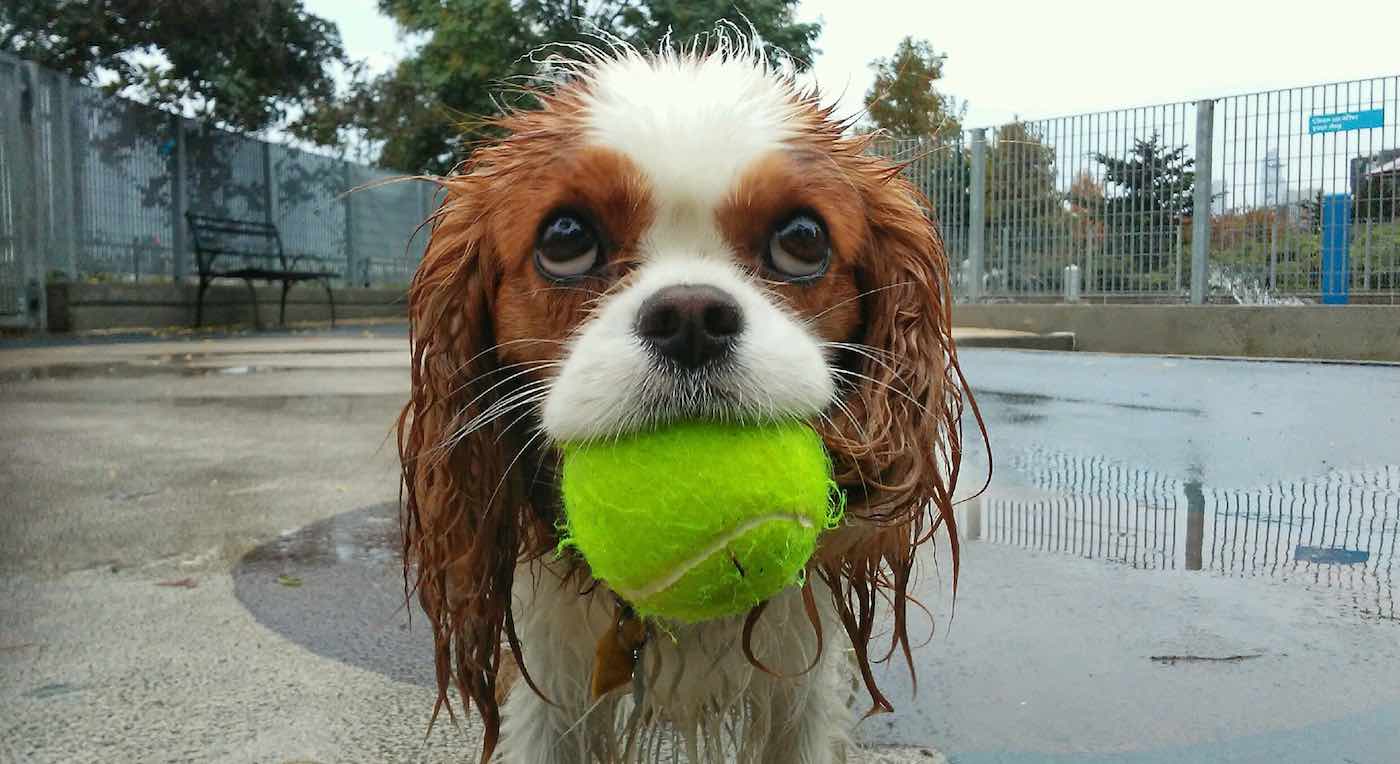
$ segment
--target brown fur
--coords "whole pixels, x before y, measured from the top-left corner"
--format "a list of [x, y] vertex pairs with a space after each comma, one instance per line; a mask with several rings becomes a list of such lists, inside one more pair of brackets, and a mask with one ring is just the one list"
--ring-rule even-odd
[[[623, 157], [578, 145], [578, 92], [540, 93], [542, 108], [502, 119], [503, 140], [479, 149], [456, 175], [439, 180], [445, 197], [429, 224], [429, 246], [410, 291], [412, 393], [398, 424], [403, 469], [405, 582], [417, 592], [434, 633], [439, 694], [434, 714], [450, 705], [448, 689], [454, 685], [485, 722], [482, 762], [490, 759], [499, 738], [503, 644], [509, 645], [524, 681], [532, 685], [528, 656], [515, 634], [509, 602], [517, 563], [553, 551], [558, 504], [554, 473], [557, 455], [530, 437], [529, 415], [503, 417], [461, 438], [454, 435], [475, 416], [550, 376], [566, 339], [598, 297], [625, 280], [637, 242], [652, 213], [645, 183]], [[951, 334], [948, 270], [938, 234], [920, 208], [918, 192], [885, 160], [865, 154], [865, 141], [846, 137], [811, 95], [803, 99], [806, 133], [798, 145], [761, 163], [745, 176], [717, 221], [736, 253], [758, 271], [768, 221], [798, 209], [811, 209], [827, 220], [836, 256], [827, 275], [814, 283], [768, 285], [826, 340], [860, 344], [842, 356], [848, 369], [842, 403], [816, 424], [832, 454], [839, 482], [849, 492], [848, 516], [858, 521], [825, 537], [812, 569], [829, 585], [875, 711], [892, 709], [874, 679], [870, 664], [900, 651], [911, 664], [907, 595], [916, 551], [946, 524], [951, 543], [954, 587], [960, 563], [951, 502], [962, 452], [958, 423], [965, 393]], [[542, 217], [562, 206], [589, 210], [611, 250], [606, 274], [573, 287], [556, 287], [535, 272], [530, 256]], [[894, 624], [887, 650], [870, 649], [881, 608], [888, 608]], [[750, 613], [747, 635], [762, 608]]]

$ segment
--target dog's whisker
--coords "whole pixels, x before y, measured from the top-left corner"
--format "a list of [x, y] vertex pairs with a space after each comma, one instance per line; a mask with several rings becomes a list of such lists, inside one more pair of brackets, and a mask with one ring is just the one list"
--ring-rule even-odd
[[544, 343], [563, 344], [563, 340], [555, 340], [548, 337], [518, 337], [518, 339], [501, 341], [485, 348], [466, 360], [452, 371], [452, 375], [461, 374], [461, 371], [487, 354], [494, 353], [502, 348], [528, 343]]
[[540, 392], [540, 388], [522, 388], [492, 403], [453, 431], [442, 441], [442, 448], [449, 448], [456, 445], [469, 435], [481, 430], [508, 411], [514, 408], [524, 396], [526, 400], [530, 396]]
[[809, 325], [834, 310], [845, 305], [882, 292], [889, 290], [913, 285], [914, 282], [904, 281], [889, 284], [863, 291], [851, 297], [833, 304], [822, 311], [806, 319]]
[[550, 338], [519, 338], [517, 339], [494, 343], [465, 360], [458, 366], [449, 372], [452, 377], [460, 373], [473, 363], [482, 357], [503, 348], [519, 344], [532, 343], [541, 343], [564, 344], [564, 341]]
[[893, 360], [897, 358], [893, 353], [862, 343], [840, 342], [822, 342], [819, 346], [851, 351], [877, 362], [882, 358]]
[[519, 409], [523, 409], [522, 413], [505, 426], [496, 436], [495, 442], [499, 444], [506, 433], [510, 432], [523, 420], [533, 414], [537, 414], [537, 409], [534, 404], [538, 404], [544, 400], [544, 396], [539, 396], [532, 401], [528, 401], [514, 408]]
[[[459, 409], [464, 410], [468, 409], [474, 404], [494, 390], [520, 377], [549, 368], [556, 368], [563, 365], [557, 362], [520, 362], [522, 363], [508, 365], [512, 367], [526, 366], [524, 370], [511, 374], [503, 379], [496, 382], [480, 392], [473, 398], [460, 406]], [[454, 389], [449, 393], [449, 397], [456, 395], [479, 381], [483, 381], [497, 372], [493, 371], [477, 376]], [[506, 370], [506, 366], [500, 370]]]
[[510, 410], [522, 400], [538, 394], [543, 390], [546, 383], [541, 382], [533, 386], [523, 387], [503, 397], [470, 418], [452, 431], [451, 440], [455, 441], [466, 435], [479, 430], [500, 416], [502, 412]]
[[516, 408], [525, 405], [532, 405], [542, 401], [550, 385], [546, 380], [522, 388], [496, 401], [453, 433], [454, 443], [469, 434], [478, 431]]
[[490, 507], [495, 505], [495, 501], [503, 486], [505, 485], [515, 466], [519, 461], [535, 442], [539, 439], [540, 435], [536, 435], [526, 440], [526, 441], [509, 463], [503, 473], [501, 478], [497, 483], [490, 497], [486, 502], [486, 506]]
[[866, 381], [902, 398], [919, 409], [923, 413], [932, 415], [927, 404], [919, 401], [906, 392], [895, 387], [889, 383], [861, 373], [845, 369], [832, 369], [833, 373], [842, 376]]

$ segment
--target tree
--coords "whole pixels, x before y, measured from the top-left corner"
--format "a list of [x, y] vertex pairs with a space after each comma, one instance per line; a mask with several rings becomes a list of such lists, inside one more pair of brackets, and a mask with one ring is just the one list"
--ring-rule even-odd
[[1105, 198], [1102, 186], [1096, 181], [1091, 173], [1086, 170], [1080, 172], [1072, 182], [1068, 196], [1069, 212], [1072, 223], [1072, 234], [1076, 249], [1081, 250], [1091, 246], [1092, 241], [1103, 234], [1102, 211]]
[[1321, 236], [1322, 230], [1324, 199], [1324, 194], [1323, 190], [1317, 190], [1309, 198], [1299, 202], [1302, 220], [1306, 225], [1308, 231], [1312, 234]]
[[1061, 278], [1066, 242], [1062, 234], [1068, 218], [1063, 195], [1057, 188], [1056, 152], [1053, 145], [1048, 146], [1036, 124], [1018, 120], [997, 128], [987, 152], [986, 212], [989, 260], [1006, 281], [1005, 286], [1012, 290], [1039, 291], [1048, 289]]
[[899, 43], [892, 57], [876, 59], [871, 65], [875, 72], [875, 80], [865, 96], [868, 119], [872, 124], [898, 138], [950, 139], [961, 134], [961, 121], [965, 111], [952, 97], [939, 93], [935, 85], [942, 77], [947, 55], [936, 53], [930, 42], [907, 36]]
[[654, 48], [668, 30], [676, 41], [712, 31], [717, 21], [728, 21], [747, 31], [750, 24], [764, 41], [790, 55], [798, 66], [808, 66], [821, 25], [795, 21], [795, 0], [381, 0], [378, 5], [406, 32], [424, 37], [424, 43], [393, 70], [375, 78], [359, 78], [344, 97], [320, 99], [293, 129], [298, 135], [326, 146], [364, 141], [378, 151], [380, 165], [407, 171], [447, 172], [468, 153], [471, 143], [489, 134], [484, 122], [508, 106], [528, 102], [529, 93], [502, 91], [502, 84], [537, 72], [529, 54], [547, 43], [597, 42], [596, 32], [615, 37], [640, 48]]
[[336, 25], [306, 11], [300, 0], [205, 0], [178, 2], [159, 0], [8, 0], [0, 5], [0, 49], [70, 74], [86, 83], [173, 111], [191, 110], [194, 115], [235, 130], [253, 132], [279, 124], [296, 104], [329, 97], [334, 91], [332, 70], [346, 61]]
[[988, 150], [987, 219], [990, 225], [997, 226], [1022, 224], [1062, 210], [1063, 197], [1056, 187], [1055, 151], [1053, 146], [1047, 145], [1036, 127], [1031, 123], [1016, 121], [1001, 126], [995, 131], [994, 140]]
[[1117, 192], [1106, 195], [1102, 209], [1106, 241], [1105, 255], [1133, 256], [1139, 259], [1133, 271], [1141, 273], [1159, 271], [1171, 263], [1175, 253], [1176, 236], [1183, 220], [1192, 214], [1194, 182], [1193, 159], [1186, 158], [1186, 147], [1167, 148], [1155, 132], [1148, 141], [1136, 140], [1129, 157], [1117, 158], [1101, 153], [1095, 155], [1095, 160], [1104, 167], [1104, 182], [1118, 187]]

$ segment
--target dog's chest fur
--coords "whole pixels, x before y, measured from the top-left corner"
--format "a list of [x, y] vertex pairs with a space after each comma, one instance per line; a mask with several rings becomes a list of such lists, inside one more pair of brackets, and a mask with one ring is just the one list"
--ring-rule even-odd
[[580, 597], [575, 580], [563, 581], [549, 563], [537, 562], [520, 567], [514, 599], [524, 664], [532, 679], [552, 704], [542, 702], [523, 681], [515, 684], [504, 708], [502, 756], [508, 762], [668, 761], [677, 747], [688, 761], [821, 762], [837, 760], [851, 722], [849, 673], [841, 630], [830, 611], [828, 593], [820, 590], [815, 597], [825, 643], [818, 659], [818, 636], [806, 613], [801, 590], [791, 589], [773, 599], [753, 628], [752, 653], [768, 672], [748, 661], [743, 648], [743, 616], [665, 631], [653, 629], [641, 654], [634, 686], [621, 688], [595, 701], [590, 698], [590, 682], [598, 639], [615, 627], [612, 595], [601, 589]]

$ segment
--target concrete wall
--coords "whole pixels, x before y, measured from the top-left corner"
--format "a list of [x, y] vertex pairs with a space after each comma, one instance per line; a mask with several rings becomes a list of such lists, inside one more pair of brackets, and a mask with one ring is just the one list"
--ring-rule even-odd
[[[121, 284], [55, 283], [47, 287], [48, 331], [72, 332], [132, 328], [188, 327], [193, 325], [197, 287], [190, 285], [162, 284]], [[389, 318], [406, 316], [405, 294], [402, 290], [354, 288], [334, 289], [336, 319]], [[237, 283], [221, 283], [210, 287], [206, 294], [204, 322], [206, 326], [254, 324], [253, 308], [247, 287]], [[317, 283], [295, 285], [288, 294], [287, 322], [328, 321], [330, 316], [325, 290]], [[277, 326], [281, 286], [257, 287], [258, 317], [264, 327]]]
[[956, 305], [953, 312], [954, 325], [1044, 333], [1062, 331], [1074, 332], [1079, 350], [1105, 352], [1393, 361], [1400, 362], [1400, 305], [1374, 306], [1242, 306], [1008, 304]]

